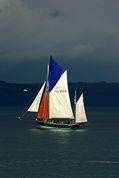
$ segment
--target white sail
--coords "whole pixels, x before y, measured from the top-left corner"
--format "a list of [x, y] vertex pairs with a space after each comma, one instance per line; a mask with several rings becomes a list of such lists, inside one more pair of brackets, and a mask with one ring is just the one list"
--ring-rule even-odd
[[76, 108], [75, 121], [77, 123], [82, 123], [87, 122], [87, 119], [85, 110], [83, 98], [83, 94], [82, 93], [76, 104]]
[[34, 100], [28, 110], [30, 112], [38, 112], [39, 105], [42, 97], [43, 92], [45, 85], [46, 82], [45, 81], [41, 88]]
[[67, 71], [65, 71], [62, 75], [58, 82], [57, 83], [51, 91], [49, 95], [49, 118], [74, 118], [71, 105], [69, 95], [67, 79]]

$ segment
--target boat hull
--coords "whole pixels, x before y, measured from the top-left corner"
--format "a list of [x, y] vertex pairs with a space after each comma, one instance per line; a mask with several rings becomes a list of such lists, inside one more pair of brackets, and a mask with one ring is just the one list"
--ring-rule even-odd
[[61, 123], [57, 124], [59, 123], [46, 122], [38, 121], [37, 119], [36, 123], [37, 121], [37, 128], [42, 129], [47, 129], [60, 128], [73, 129], [77, 129], [81, 126], [78, 124], [63, 124]]

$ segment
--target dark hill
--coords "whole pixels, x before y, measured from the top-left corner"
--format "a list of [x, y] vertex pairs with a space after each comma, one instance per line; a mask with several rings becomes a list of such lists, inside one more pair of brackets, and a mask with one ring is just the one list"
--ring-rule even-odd
[[[117, 83], [105, 83], [107, 82], [91, 83], [80, 82], [78, 83], [71, 83], [69, 84], [69, 88], [70, 92], [71, 100], [73, 100], [74, 92], [76, 88], [77, 94], [77, 98], [83, 91], [86, 106], [119, 106], [119, 84]], [[19, 84], [7, 83], [3, 81], [0, 81], [0, 106], [17, 106], [30, 104], [33, 98], [38, 91], [38, 90], [40, 87], [40, 85], [36, 84]]]

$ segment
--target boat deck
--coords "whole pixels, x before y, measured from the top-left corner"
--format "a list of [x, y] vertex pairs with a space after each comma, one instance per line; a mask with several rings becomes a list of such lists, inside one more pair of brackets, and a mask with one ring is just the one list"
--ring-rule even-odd
[[73, 129], [78, 128], [81, 126], [79, 124], [75, 123], [71, 124], [57, 123], [48, 122], [38, 121], [37, 119], [37, 128], [72, 128]]

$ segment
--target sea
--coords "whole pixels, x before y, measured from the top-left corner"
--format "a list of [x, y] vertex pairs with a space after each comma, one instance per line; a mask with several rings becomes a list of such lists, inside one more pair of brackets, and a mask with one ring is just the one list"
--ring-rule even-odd
[[85, 125], [81, 125], [80, 129], [74, 130], [63, 129], [43, 130], [37, 129], [35, 121], [25, 116], [24, 119], [19, 117], [22, 111], [23, 107], [0, 107], [0, 178], [119, 178], [119, 107], [87, 107], [86, 109], [88, 120], [89, 122]]

